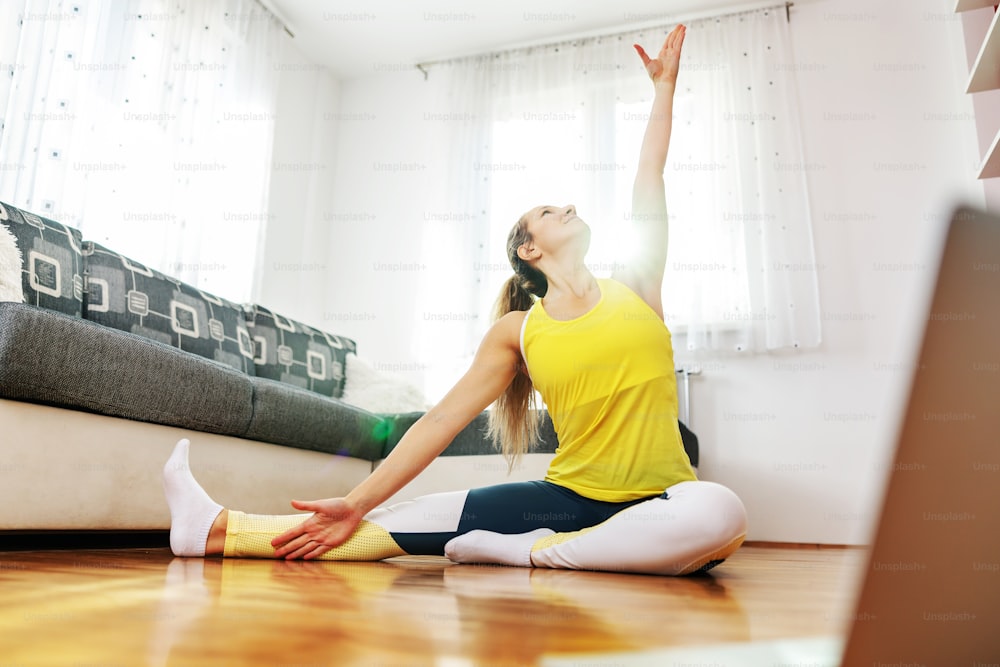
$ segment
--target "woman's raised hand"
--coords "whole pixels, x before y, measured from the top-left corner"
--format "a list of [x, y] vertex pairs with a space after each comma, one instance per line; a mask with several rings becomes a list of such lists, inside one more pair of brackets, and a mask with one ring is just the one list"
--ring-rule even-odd
[[646, 69], [654, 83], [662, 82], [675, 83], [677, 78], [680, 56], [686, 30], [684, 24], [679, 24], [668, 35], [656, 59], [649, 57], [641, 45], [635, 44], [634, 47], [641, 58]]
[[307, 520], [273, 539], [271, 543], [276, 550], [274, 555], [279, 558], [294, 559], [314, 559], [346, 541], [354, 532], [362, 519], [362, 515], [342, 497], [315, 501], [292, 501], [292, 506], [299, 510], [315, 512]]

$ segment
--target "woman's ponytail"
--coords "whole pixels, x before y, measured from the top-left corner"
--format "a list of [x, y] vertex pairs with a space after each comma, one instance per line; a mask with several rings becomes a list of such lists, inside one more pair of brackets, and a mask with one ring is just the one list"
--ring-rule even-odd
[[[488, 415], [488, 434], [500, 448], [510, 471], [538, 439], [540, 419], [535, 391], [522, 359], [514, 379], [495, 403]], [[543, 297], [547, 291], [547, 281], [543, 273], [523, 261], [517, 254], [518, 247], [531, 240], [526, 227], [526, 221], [523, 217], [509, 234], [507, 247], [508, 257], [515, 272], [504, 284], [495, 304], [494, 321], [513, 311], [528, 311], [537, 299]]]
[[493, 317], [494, 321], [497, 321], [510, 312], [519, 311], [526, 311], [534, 304], [534, 297], [524, 286], [520, 276], [514, 273], [505, 283], [495, 303]]

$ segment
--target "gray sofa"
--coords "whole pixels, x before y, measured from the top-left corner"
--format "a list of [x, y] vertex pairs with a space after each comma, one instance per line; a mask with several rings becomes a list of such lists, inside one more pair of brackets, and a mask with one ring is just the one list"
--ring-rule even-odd
[[[345, 494], [379, 464], [422, 413], [374, 414], [342, 401], [347, 355], [358, 353], [355, 341], [296, 322], [259, 305], [240, 306], [200, 291], [82, 238], [79, 231], [0, 202], [0, 223], [14, 233], [23, 259], [22, 284], [26, 303], [0, 302], [0, 422], [4, 453], [0, 467], [0, 531], [73, 530], [163, 530], [170, 524], [160, 485], [160, 471], [174, 442], [182, 436], [192, 439], [192, 470], [206, 488], [221, 504], [256, 512], [289, 512], [288, 500]], [[511, 475], [485, 434], [485, 412], [464, 429], [432, 466], [389, 503], [430, 492], [541, 477], [558, 441], [545, 414], [541, 444]], [[697, 439], [683, 427], [689, 455], [697, 466]]]
[[[23, 261], [21, 274], [25, 303], [0, 302], [0, 531], [166, 529], [170, 523], [160, 484], [160, 471], [174, 442], [182, 436], [192, 439], [192, 468], [209, 492], [225, 505], [261, 512], [287, 512], [289, 499], [344, 494], [378, 465], [421, 414], [373, 414], [342, 401], [347, 356], [358, 351], [354, 340], [305, 325], [259, 305], [237, 305], [166, 276], [98, 244], [84, 240], [78, 230], [0, 202], [0, 223], [15, 236]], [[451, 487], [505, 481], [506, 469], [485, 436], [485, 414], [469, 425], [421, 480], [394, 500]], [[556, 443], [550, 425], [537, 462], [519, 473], [524, 477], [538, 476]]]

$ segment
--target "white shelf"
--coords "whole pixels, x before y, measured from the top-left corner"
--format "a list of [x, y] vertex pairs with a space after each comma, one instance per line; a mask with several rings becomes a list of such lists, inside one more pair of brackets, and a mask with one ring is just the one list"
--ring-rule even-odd
[[1000, 177], [1000, 133], [999, 131], [992, 144], [983, 160], [980, 172], [978, 178], [982, 179]]
[[984, 8], [987, 7], [993, 7], [997, 0], [957, 0], [955, 12], [960, 12]]
[[981, 48], [972, 69], [966, 93], [973, 93], [996, 89], [1000, 89], [1000, 27], [997, 26], [1000, 19], [1000, 12], [996, 12], [991, 23]]

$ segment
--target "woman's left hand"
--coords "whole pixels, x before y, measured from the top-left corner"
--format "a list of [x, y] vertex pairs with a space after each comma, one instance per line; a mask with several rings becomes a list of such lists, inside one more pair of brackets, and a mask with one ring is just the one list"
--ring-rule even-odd
[[668, 35], [656, 59], [650, 58], [642, 47], [636, 43], [634, 46], [654, 83], [675, 83], [677, 78], [681, 50], [687, 28], [682, 24], [678, 24]]
[[274, 538], [270, 543], [275, 549], [275, 557], [289, 559], [314, 559], [348, 540], [356, 530], [364, 514], [343, 498], [331, 498], [317, 501], [292, 501], [292, 506], [297, 510], [314, 512], [305, 521]]

